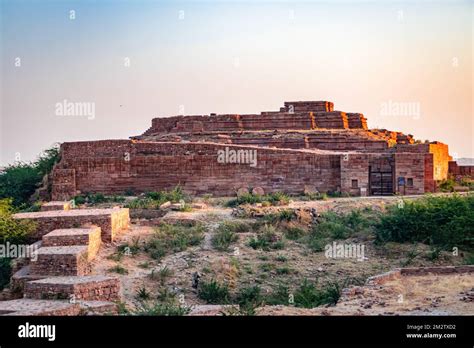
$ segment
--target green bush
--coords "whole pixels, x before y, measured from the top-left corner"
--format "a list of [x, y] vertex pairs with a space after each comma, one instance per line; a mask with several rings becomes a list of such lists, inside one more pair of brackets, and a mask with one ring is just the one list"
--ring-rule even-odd
[[284, 243], [280, 236], [276, 232], [275, 228], [271, 225], [265, 225], [262, 231], [258, 233], [255, 238], [251, 238], [248, 242], [248, 246], [254, 249], [270, 250], [271, 249], [284, 249]]
[[[180, 186], [176, 186], [175, 188], [170, 191], [147, 192], [144, 197], [140, 197], [133, 200], [126, 205], [127, 208], [134, 209], [158, 209], [164, 203], [168, 201], [175, 203], [187, 199]], [[189, 211], [190, 207], [185, 205], [184, 211]]]
[[132, 315], [143, 316], [182, 316], [187, 314], [190, 312], [190, 308], [185, 306], [178, 305], [173, 303], [164, 303], [156, 302], [152, 304], [149, 304], [145, 302], [140, 302], [135, 310], [131, 312]]
[[264, 303], [264, 299], [261, 293], [261, 289], [257, 284], [256, 286], [246, 287], [240, 289], [236, 296], [236, 301], [240, 308], [241, 312], [247, 315], [255, 315], [255, 308], [259, 307]]
[[338, 284], [334, 283], [327, 286], [321, 289], [317, 288], [313, 283], [311, 283], [305, 278], [303, 282], [300, 286], [295, 292], [294, 297], [295, 306], [298, 307], [311, 308], [327, 304], [335, 305], [339, 299], [341, 292]]
[[248, 232], [253, 228], [248, 223], [240, 221], [225, 221], [220, 224], [219, 228], [226, 229], [230, 231], [238, 233]]
[[284, 205], [289, 203], [289, 198], [285, 193], [278, 192], [273, 193], [261, 196], [262, 195], [254, 195], [250, 193], [243, 194], [238, 197], [227, 202], [226, 205], [230, 207], [233, 207], [244, 204], [253, 204], [267, 202], [273, 205]]
[[11, 263], [11, 259], [2, 257], [1, 259], [0, 257], [0, 290], [1, 290], [9, 284], [12, 273]]
[[383, 243], [390, 241], [401, 242], [420, 242], [452, 249], [452, 247], [464, 248], [466, 250], [474, 250], [474, 195], [472, 195], [462, 196], [456, 195], [448, 197], [428, 197], [414, 201], [407, 201], [402, 209], [395, 206], [389, 207], [387, 213], [382, 215], [379, 222], [376, 226], [376, 242]]
[[440, 190], [444, 192], [453, 192], [454, 190], [454, 186], [456, 186], [456, 181], [453, 179], [451, 177], [440, 182], [439, 185], [438, 184]]
[[230, 229], [229, 229], [227, 225], [223, 225], [221, 224], [211, 239], [212, 246], [217, 250], [222, 251], [227, 251], [232, 243], [236, 242], [238, 239], [238, 235], [235, 233]]
[[5, 198], [11, 198], [14, 206], [19, 207], [23, 205], [28, 205], [29, 200], [37, 188], [41, 185], [44, 175], [48, 174], [52, 169], [54, 165], [59, 159], [59, 149], [57, 145], [44, 151], [35, 162], [27, 163], [18, 163], [7, 166], [0, 174], [0, 199]]
[[307, 231], [297, 226], [286, 226], [284, 229], [284, 233], [285, 237], [291, 240], [296, 240], [306, 235], [307, 233]]
[[34, 231], [36, 227], [35, 223], [31, 221], [21, 219], [21, 220], [14, 219], [12, 215], [14, 212], [11, 199], [0, 199], [0, 244], [4, 244], [8, 242], [12, 244], [25, 244], [29, 242], [31, 238], [31, 235]]
[[144, 250], [149, 253], [152, 258], [159, 259], [168, 254], [183, 251], [192, 246], [199, 245], [204, 237], [204, 227], [200, 224], [193, 226], [188, 226], [181, 224], [173, 224], [161, 223], [155, 230], [153, 237], [145, 243]]
[[198, 297], [203, 300], [210, 304], [227, 304], [230, 300], [230, 296], [228, 286], [225, 284], [220, 284], [215, 280], [213, 279], [208, 282], [202, 280], [199, 284], [198, 293]]
[[290, 299], [290, 293], [289, 289], [286, 285], [280, 284], [279, 284], [276, 289], [271, 292], [270, 294], [265, 297], [265, 303], [269, 305], [289, 305]]

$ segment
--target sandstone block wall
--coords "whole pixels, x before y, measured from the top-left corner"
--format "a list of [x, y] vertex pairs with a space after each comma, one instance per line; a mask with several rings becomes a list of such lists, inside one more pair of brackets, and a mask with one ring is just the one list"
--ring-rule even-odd
[[457, 179], [459, 179], [463, 177], [468, 177], [472, 179], [474, 179], [474, 166], [461, 166], [456, 163], [456, 161], [450, 161], [448, 165], [449, 166], [448, 170], [448, 174], [453, 177]]
[[327, 101], [292, 101], [288, 102], [284, 102], [284, 107], [280, 108], [280, 112], [289, 112], [291, 107], [294, 112], [307, 112], [311, 111], [316, 112], [329, 112], [334, 111], [334, 103]]
[[397, 145], [397, 152], [416, 153], [428, 153], [432, 154], [433, 180], [438, 181], [445, 180], [448, 176], [448, 163], [453, 159], [449, 154], [448, 145], [438, 142], [432, 142], [434, 143], [416, 144], [401, 144]]
[[84, 245], [88, 246], [88, 257], [89, 261], [95, 258], [101, 244], [101, 228], [96, 226], [89, 228], [56, 229], [47, 234], [42, 237], [42, 247], [55, 246], [61, 246]]
[[[236, 190], [242, 186], [261, 187], [267, 192], [284, 191], [290, 193], [303, 193], [305, 184], [315, 184], [320, 192], [334, 191], [340, 184], [340, 164], [339, 155], [320, 151], [274, 149], [217, 144], [197, 143], [171, 143], [135, 142], [125, 141], [109, 141], [66, 143], [62, 145], [62, 158], [57, 168], [74, 168], [76, 175], [76, 192], [122, 193], [130, 189], [138, 192], [155, 191], [173, 188], [180, 184], [184, 190], [192, 194], [212, 193], [218, 195], [234, 195]], [[253, 167], [247, 164], [225, 163], [217, 163], [218, 150], [223, 150], [227, 147], [232, 150], [248, 150], [257, 152], [257, 165]], [[56, 192], [54, 181], [53, 186], [53, 198]]]
[[[37, 240], [41, 239], [44, 235], [56, 229], [73, 228], [78, 228], [87, 225], [95, 225], [99, 226], [102, 232], [102, 241], [107, 242], [113, 241], [116, 235], [129, 227], [130, 220], [128, 207], [120, 209], [87, 209], [64, 211], [53, 211], [43, 212], [21, 213], [15, 214], [14, 217], [18, 219], [29, 219], [34, 221], [37, 226], [32, 239]], [[60, 181], [58, 184], [61, 185]]]
[[90, 271], [90, 266], [88, 262], [87, 246], [61, 246], [57, 247], [42, 247], [36, 252], [37, 256], [36, 260], [31, 262], [30, 268], [32, 274], [37, 274], [51, 276], [80, 276], [88, 274]]
[[[395, 153], [395, 191], [400, 194], [407, 195], [423, 194], [425, 186], [425, 154], [419, 153]], [[405, 185], [401, 187], [398, 184], [398, 177], [405, 177]], [[412, 179], [413, 185], [409, 185], [409, 179]]]
[[367, 130], [368, 128], [367, 124], [367, 120], [362, 113], [346, 113], [348, 120], [348, 125], [350, 129], [362, 129]]
[[[282, 129], [287, 130], [305, 129], [307, 130], [320, 128], [335, 129], [348, 129], [349, 125], [346, 113], [340, 111], [320, 112], [311, 112], [277, 113], [254, 114], [238, 115], [222, 115], [178, 116], [163, 118], [156, 118], [152, 120], [152, 127], [147, 130], [143, 135], [151, 135], [163, 133], [172, 133], [222, 131], [255, 130]], [[354, 122], [352, 128], [356, 128]]]
[[[341, 191], [350, 193], [351, 195], [360, 196], [365, 196], [369, 195], [369, 176], [368, 171], [370, 155], [366, 154], [346, 154], [341, 156], [340, 162], [341, 168]], [[353, 180], [357, 180], [357, 185], [353, 185]]]
[[73, 277], [58, 277], [45, 279], [26, 283], [25, 290], [25, 297], [33, 299], [69, 299], [91, 301], [97, 300], [104, 301], [115, 301], [120, 299], [120, 279], [103, 276], [86, 276], [81, 278]]
[[41, 205], [41, 211], [45, 211], [64, 210], [69, 210], [73, 207], [71, 207], [71, 202], [55, 201], [50, 201], [52, 202], [47, 202]]

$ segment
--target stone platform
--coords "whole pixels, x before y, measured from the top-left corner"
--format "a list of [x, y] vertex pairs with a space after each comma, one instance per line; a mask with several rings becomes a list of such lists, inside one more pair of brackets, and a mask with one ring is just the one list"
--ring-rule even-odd
[[54, 277], [28, 282], [25, 287], [24, 294], [26, 298], [41, 299], [61, 299], [90, 300], [113, 301], [120, 300], [119, 292], [120, 288], [119, 279], [107, 276], [98, 275], [94, 276], [72, 277]]
[[96, 225], [100, 227], [102, 231], [102, 241], [107, 242], [113, 241], [116, 235], [128, 228], [130, 223], [129, 208], [116, 208], [112, 209], [80, 209], [60, 211], [62, 210], [22, 213], [18, 213], [13, 216], [17, 219], [28, 219], [34, 221], [37, 225], [34, 238], [36, 241], [49, 232], [57, 229], [72, 228], [76, 228], [88, 225]]
[[88, 228], [57, 229], [43, 236], [42, 241], [42, 246], [45, 247], [64, 246], [85, 245], [88, 247], [88, 261], [94, 259], [101, 245], [101, 231], [100, 227], [95, 226]]

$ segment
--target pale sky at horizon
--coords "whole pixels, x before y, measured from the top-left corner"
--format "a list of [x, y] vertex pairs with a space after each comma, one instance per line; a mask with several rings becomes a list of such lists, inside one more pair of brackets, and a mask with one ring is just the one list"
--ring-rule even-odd
[[[473, 1], [308, 1], [304, 2], [242, 1], [22, 1], [0, 0], [1, 26], [0, 46], [1, 72], [0, 165], [13, 162], [16, 156], [25, 161], [33, 160], [40, 152], [55, 142], [127, 138], [145, 132], [154, 117], [178, 115], [184, 106], [184, 114], [234, 113], [239, 114], [278, 110], [285, 100], [328, 100], [334, 102], [336, 110], [364, 113], [370, 126], [411, 133], [418, 139], [437, 140], [449, 144], [451, 155], [474, 158], [473, 65]], [[91, 103], [95, 104], [95, 117], [55, 115], [55, 105], [64, 101]], [[396, 106], [405, 103], [415, 103], [420, 113], [409, 115], [397, 114], [396, 109], [384, 113], [387, 105]], [[70, 10], [75, 11], [75, 19], [70, 19]]]

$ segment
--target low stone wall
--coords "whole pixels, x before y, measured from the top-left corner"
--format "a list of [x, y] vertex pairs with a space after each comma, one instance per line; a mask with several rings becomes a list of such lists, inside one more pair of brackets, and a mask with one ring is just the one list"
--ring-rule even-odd
[[72, 202], [54, 201], [50, 201], [52, 202], [48, 202], [41, 205], [41, 211], [48, 211], [65, 210], [69, 210], [72, 208], [71, 203]]
[[61, 246], [57, 247], [42, 247], [36, 252], [37, 258], [36, 260], [31, 262], [30, 269], [32, 274], [51, 276], [82, 276], [90, 273], [90, 266], [88, 261], [87, 246]]
[[33, 316], [76, 316], [80, 314], [81, 308], [78, 303], [71, 303], [67, 301], [38, 300], [22, 298], [10, 301], [0, 301], [0, 315], [4, 315]]
[[115, 301], [120, 299], [120, 279], [103, 276], [88, 276], [79, 278], [75, 277], [60, 277], [43, 279], [26, 283], [25, 290], [25, 297], [35, 299], [63, 299], [86, 300]]
[[371, 277], [367, 279], [367, 284], [372, 285], [379, 285], [391, 280], [399, 279], [404, 276], [418, 276], [432, 274], [438, 274], [442, 275], [451, 274], [455, 274], [474, 273], [474, 265], [463, 265], [461, 266], [443, 266], [421, 267], [400, 268], [378, 275]]
[[87, 228], [57, 229], [47, 234], [42, 237], [42, 247], [57, 246], [62, 246], [85, 245], [88, 249], [88, 257], [89, 261], [95, 258], [101, 244], [101, 228], [96, 226], [96, 227]]
[[474, 179], [474, 166], [465, 165], [458, 165], [456, 161], [450, 161], [449, 164], [449, 168], [448, 172], [450, 176], [454, 177], [456, 179], [460, 179], [464, 177], [468, 177], [469, 178]]
[[116, 235], [128, 228], [130, 222], [129, 211], [126, 207], [119, 209], [78, 209], [66, 211], [49, 211], [43, 212], [21, 213], [15, 214], [13, 218], [20, 219], [27, 219], [35, 221], [37, 227], [33, 236], [34, 241], [40, 239], [46, 234], [57, 229], [72, 228], [76, 228], [87, 225], [95, 225], [101, 228], [102, 234], [102, 241], [107, 242], [113, 241]]

